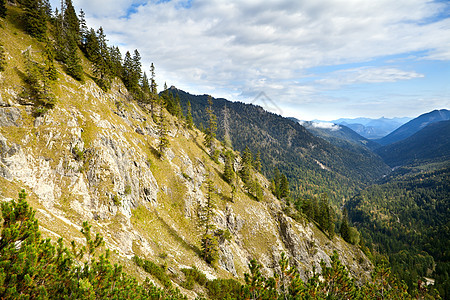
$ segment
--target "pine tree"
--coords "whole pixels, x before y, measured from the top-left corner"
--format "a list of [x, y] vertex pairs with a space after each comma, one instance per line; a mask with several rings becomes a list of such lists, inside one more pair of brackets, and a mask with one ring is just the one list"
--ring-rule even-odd
[[204, 233], [201, 239], [201, 247], [203, 259], [210, 264], [213, 264], [218, 258], [218, 243], [217, 238], [214, 234], [215, 227], [212, 222], [214, 215], [215, 203], [214, 199], [215, 189], [213, 185], [214, 183], [211, 178], [211, 174], [212, 173], [208, 172], [208, 177], [206, 181], [206, 202], [204, 207], [199, 210], [200, 224], [201, 227], [204, 227]]
[[0, 72], [2, 72], [4, 71], [7, 64], [5, 52], [3, 45], [3, 44], [0, 43]]
[[247, 145], [242, 156], [242, 166], [240, 171], [240, 175], [244, 184], [249, 185], [251, 180], [252, 174], [252, 169], [253, 161], [252, 154]]
[[144, 72], [142, 77], [141, 84], [141, 89], [143, 93], [143, 97], [142, 102], [147, 104], [151, 103], [151, 90], [148, 78], [146, 74], [146, 72]]
[[193, 129], [194, 125], [192, 115], [192, 110], [190, 101], [187, 102], [187, 107], [186, 122], [188, 129]]
[[331, 266], [327, 267], [324, 261], [321, 262], [323, 280], [320, 284], [320, 292], [319, 296], [325, 297], [328, 299], [354, 299], [358, 298], [359, 293], [357, 288], [353, 280], [350, 276], [346, 268], [340, 261], [337, 253], [335, 249], [331, 258]]
[[33, 61], [31, 56], [30, 49], [24, 53], [26, 72], [26, 76], [25, 81], [27, 84], [27, 89], [20, 95], [31, 100], [35, 103], [35, 105], [37, 114], [45, 113], [49, 109], [53, 108], [56, 103], [56, 99], [54, 95], [51, 90], [50, 81], [48, 77], [47, 70], [44, 63], [44, 68], [40, 63]]
[[159, 102], [158, 96], [157, 87], [155, 76], [155, 67], [153, 63], [151, 63], [150, 70], [150, 76], [151, 74], [150, 81], [151, 97], [150, 101], [151, 105], [151, 110], [152, 116], [154, 115], [154, 111], [155, 107]]
[[25, 27], [27, 32], [33, 37], [41, 41], [44, 41], [46, 37], [47, 27], [47, 17], [44, 4], [42, 0], [23, 0], [22, 3], [24, 7], [25, 13]]
[[122, 77], [122, 72], [123, 74], [122, 67], [122, 56], [120, 51], [118, 47], [116, 46], [111, 46], [109, 52], [110, 52], [111, 66], [110, 65], [111, 70], [110, 70], [112, 75], [118, 77]]
[[254, 168], [259, 172], [261, 172], [262, 165], [261, 162], [261, 157], [260, 157], [261, 155], [259, 150], [258, 150], [255, 156], [253, 163]]
[[168, 138], [168, 134], [167, 121], [164, 113], [162, 107], [160, 110], [158, 124], [158, 138], [159, 136], [158, 153], [162, 158], [167, 148], [169, 147], [170, 143]]
[[205, 139], [205, 143], [210, 149], [210, 154], [211, 158], [214, 154], [215, 150], [215, 140], [217, 128], [217, 118], [213, 110], [213, 104], [212, 97], [208, 95], [208, 105], [206, 109], [206, 112], [208, 120], [208, 126], [206, 129]]
[[350, 242], [350, 225], [349, 225], [347, 209], [345, 207], [342, 214], [342, 222], [340, 228], [340, 234], [341, 236], [345, 241]]
[[44, 62], [45, 66], [44, 73], [45, 71], [45, 75], [50, 81], [54, 81], [57, 80], [58, 76], [58, 72], [55, 65], [54, 64], [55, 54], [54, 56], [53, 48], [49, 39], [47, 39], [45, 46], [44, 54], [45, 56]]
[[225, 154], [224, 174], [224, 177], [226, 181], [230, 184], [234, 181], [234, 178], [235, 174], [233, 165], [234, 161], [234, 155], [232, 151], [230, 150], [228, 150]]
[[107, 40], [102, 27], [97, 30], [96, 37], [97, 38], [91, 37], [92, 31], [89, 35], [93, 45], [89, 47], [90, 53], [90, 59], [93, 63], [94, 67], [94, 75], [98, 78], [97, 82], [102, 89], [106, 91], [110, 88], [111, 82], [110, 76], [111, 62], [109, 48], [107, 44]]
[[64, 0], [64, 8], [63, 12], [64, 26], [66, 31], [66, 35], [71, 36], [71, 38], [74, 38], [76, 42], [80, 41], [80, 21], [79, 21], [75, 10], [72, 3], [72, 0]]
[[289, 197], [290, 192], [289, 189], [289, 183], [287, 177], [283, 174], [281, 174], [280, 185], [279, 190], [280, 198], [285, 198]]
[[6, 0], [0, 0], [0, 16], [1, 18], [5, 18], [7, 13], [6, 2]]
[[86, 35], [89, 33], [85, 17], [85, 14], [83, 10], [81, 8], [80, 11], [78, 18], [79, 18], [79, 28], [80, 42], [82, 47], [84, 48], [86, 43]]

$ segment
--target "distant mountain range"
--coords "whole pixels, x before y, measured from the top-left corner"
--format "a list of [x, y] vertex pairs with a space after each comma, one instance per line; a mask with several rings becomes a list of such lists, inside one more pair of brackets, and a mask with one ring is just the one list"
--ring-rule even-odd
[[435, 110], [428, 113], [423, 114], [416, 118], [411, 120], [383, 138], [377, 140], [375, 141], [382, 145], [386, 145], [394, 143], [402, 140], [407, 138], [411, 136], [415, 133], [424, 128], [428, 125], [432, 123], [441, 121], [450, 120], [450, 111], [446, 109], [442, 109], [440, 110]]
[[345, 148], [349, 150], [358, 152], [370, 149], [370, 150], [378, 149], [380, 145], [360, 135], [353, 130], [348, 127], [344, 125], [340, 125], [336, 124], [323, 122], [305, 121], [299, 121], [301, 125], [308, 129], [314, 135], [322, 138], [337, 146]]
[[399, 118], [393, 118], [391, 119], [382, 117], [378, 119], [362, 118], [349, 119], [343, 118], [332, 121], [330, 122], [337, 124], [344, 125], [348, 127], [353, 130], [360, 135], [368, 139], [377, 139], [381, 138], [385, 136], [399, 127], [412, 119], [407, 117]]
[[445, 161], [450, 159], [450, 120], [430, 123], [424, 128], [415, 133], [409, 137], [398, 142], [380, 148], [374, 151], [381, 156], [386, 163], [392, 167], [433, 160]]

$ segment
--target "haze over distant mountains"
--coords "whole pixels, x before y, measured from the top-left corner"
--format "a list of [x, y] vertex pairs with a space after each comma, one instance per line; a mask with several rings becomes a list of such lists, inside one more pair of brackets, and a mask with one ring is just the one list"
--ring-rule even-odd
[[381, 138], [385, 136], [413, 118], [408, 117], [396, 118], [387, 118], [383, 117], [378, 119], [364, 118], [358, 118], [352, 119], [342, 118], [335, 120], [331, 121], [332, 123], [344, 125], [348, 127], [356, 132], [362, 136], [369, 139], [377, 139]]
[[394, 143], [409, 137], [425, 127], [430, 124], [441, 121], [450, 120], [450, 111], [446, 109], [439, 110], [434, 110], [428, 113], [423, 114], [416, 118], [408, 122], [386, 136], [376, 141], [382, 145], [386, 145]]

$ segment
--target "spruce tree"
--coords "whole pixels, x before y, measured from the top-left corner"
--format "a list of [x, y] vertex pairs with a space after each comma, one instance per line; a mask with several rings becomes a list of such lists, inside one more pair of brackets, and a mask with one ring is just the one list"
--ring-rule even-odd
[[255, 156], [253, 163], [254, 168], [259, 172], [261, 172], [262, 165], [261, 162], [260, 151], [258, 150]]
[[214, 196], [215, 192], [214, 183], [211, 178], [211, 174], [212, 173], [208, 172], [208, 177], [206, 181], [206, 201], [205, 206], [202, 207], [199, 212], [200, 216], [200, 226], [204, 228], [204, 233], [201, 239], [201, 249], [203, 258], [207, 263], [212, 264], [217, 260], [218, 256], [218, 243], [217, 238], [214, 233], [215, 227], [212, 222], [214, 215], [215, 203]]
[[23, 0], [22, 3], [24, 7], [25, 13], [24, 19], [25, 21], [25, 28], [27, 32], [33, 37], [41, 41], [44, 41], [46, 37], [47, 27], [47, 17], [44, 4], [42, 0]]
[[244, 184], [249, 185], [252, 178], [252, 165], [253, 161], [252, 154], [247, 145], [242, 156], [242, 166], [240, 172], [241, 177]]
[[289, 189], [289, 183], [287, 177], [283, 174], [281, 174], [280, 184], [279, 191], [280, 198], [285, 198], [289, 197], [290, 192]]
[[186, 122], [188, 129], [193, 129], [194, 123], [193, 124], [192, 110], [190, 100], [189, 102], [188, 100], [187, 105]]
[[158, 134], [159, 140], [158, 149], [157, 149], [160, 156], [163, 157], [164, 154], [167, 148], [169, 147], [170, 143], [168, 138], [168, 134], [167, 121], [164, 113], [162, 108], [161, 108], [159, 113], [158, 128]]
[[217, 128], [217, 118], [215, 114], [214, 115], [213, 105], [213, 101], [211, 96], [208, 96], [208, 105], [206, 109], [206, 112], [208, 120], [208, 126], [206, 129], [205, 139], [205, 143], [210, 149], [210, 154], [211, 158], [214, 154], [215, 150], [215, 140]]
[[49, 64], [44, 63], [44, 67], [43, 65], [33, 60], [31, 54], [29, 50], [24, 53], [25, 64], [26, 68], [26, 74], [25, 80], [27, 87], [25, 91], [20, 95], [34, 102], [37, 114], [45, 113], [49, 109], [53, 108], [56, 103], [56, 99], [52, 91], [49, 80], [47, 70], [45, 66]]
[[6, 0], [0, 0], [0, 16], [1, 18], [5, 18], [7, 13], [6, 2]]
[[234, 162], [234, 156], [231, 150], [228, 150], [225, 154], [225, 161], [224, 170], [224, 174], [223, 174], [226, 181], [230, 184], [232, 183], [235, 175], [233, 164]]
[[0, 72], [4, 71], [7, 64], [5, 52], [3, 45], [3, 44], [0, 43]]
[[141, 84], [141, 89], [143, 93], [143, 95], [142, 102], [148, 104], [151, 102], [151, 90], [148, 78], [146, 74], [146, 72], [144, 72], [142, 77]]
[[350, 225], [349, 225], [347, 209], [345, 207], [342, 214], [342, 222], [340, 228], [340, 234], [341, 236], [345, 241], [350, 242]]
[[153, 63], [151, 63], [150, 70], [150, 81], [151, 97], [150, 101], [151, 105], [151, 110], [152, 116], [154, 115], [154, 111], [155, 107], [159, 102], [159, 98], [157, 90], [157, 86], [155, 76], [155, 67]]

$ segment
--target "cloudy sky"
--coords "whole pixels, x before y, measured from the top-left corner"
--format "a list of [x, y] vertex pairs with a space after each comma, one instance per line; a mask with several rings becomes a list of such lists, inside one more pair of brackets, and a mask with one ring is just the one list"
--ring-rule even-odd
[[[147, 0], [72, 0], [78, 12], [81, 7], [85, 11], [89, 28], [103, 26], [110, 43], [119, 46], [123, 54], [128, 50], [138, 49], [142, 57], [144, 69], [148, 71], [150, 63], [154, 63], [160, 88], [164, 82], [194, 94], [209, 94], [235, 101], [254, 102], [284, 115], [306, 120], [316, 119], [329, 120], [344, 117], [414, 117], [434, 109], [450, 108], [450, 1], [410, 0], [289, 0], [272, 1], [266, 0], [229, 1], [221, 0]], [[52, 0], [53, 7], [58, 7], [60, 0]]]

